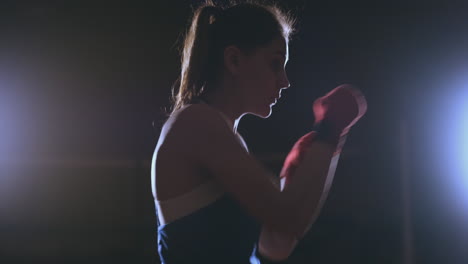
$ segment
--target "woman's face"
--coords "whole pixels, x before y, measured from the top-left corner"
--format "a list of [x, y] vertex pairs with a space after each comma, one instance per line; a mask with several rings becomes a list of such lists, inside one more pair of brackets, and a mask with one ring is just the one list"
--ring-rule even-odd
[[289, 87], [289, 82], [286, 74], [285, 67], [289, 56], [287, 43], [284, 38], [277, 37], [271, 43], [266, 46], [258, 48], [254, 52], [247, 55], [242, 59], [243, 63], [238, 76], [239, 83], [241, 87], [247, 112], [265, 118], [271, 115], [271, 108], [280, 97], [281, 90]]

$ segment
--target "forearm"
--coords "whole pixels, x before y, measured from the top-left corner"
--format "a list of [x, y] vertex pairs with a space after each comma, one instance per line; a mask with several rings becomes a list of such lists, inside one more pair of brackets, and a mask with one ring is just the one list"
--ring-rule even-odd
[[318, 216], [321, 206], [325, 200], [333, 180], [334, 172], [330, 170], [332, 162], [336, 162], [335, 146], [318, 141], [312, 143], [300, 164], [294, 173], [288, 184], [282, 184], [282, 193], [289, 198], [293, 200], [288, 222], [294, 228], [293, 233], [298, 236], [302, 236], [310, 222]]
[[[335, 173], [336, 169], [340, 156], [340, 154], [335, 154], [332, 158], [329, 167], [328, 171], [325, 178], [323, 182], [320, 181], [320, 178], [317, 182], [317, 193], [321, 195], [317, 201], [313, 194], [310, 198], [310, 202], [304, 201], [303, 208], [301, 211], [303, 214], [299, 217], [304, 217], [302, 223], [307, 223], [300, 226], [305, 228], [301, 231], [300, 229], [301, 234], [300, 237], [303, 237], [309, 230], [318, 217], [322, 209], [324, 204], [328, 197], [329, 192], [331, 188]], [[289, 188], [290, 184], [283, 187]]]
[[334, 151], [330, 146], [320, 144], [312, 144], [302, 163], [303, 164], [294, 174], [294, 179], [285, 184], [285, 177], [281, 181], [282, 194], [297, 195], [301, 200], [296, 203], [297, 206], [291, 207], [297, 213], [289, 215], [289, 219], [283, 222], [283, 227], [295, 227], [292, 231], [287, 231], [266, 226], [263, 226], [260, 237], [259, 248], [260, 253], [269, 258], [276, 261], [285, 259], [291, 254], [295, 247], [299, 238], [306, 233], [318, 216], [330, 189], [339, 155], [333, 155]]

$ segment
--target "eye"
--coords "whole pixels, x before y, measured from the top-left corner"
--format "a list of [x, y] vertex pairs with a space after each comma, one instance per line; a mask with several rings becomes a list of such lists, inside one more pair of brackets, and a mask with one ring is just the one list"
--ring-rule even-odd
[[274, 60], [271, 65], [271, 66], [273, 70], [273, 71], [277, 72], [282, 70], [283, 68], [283, 64], [282, 60]]

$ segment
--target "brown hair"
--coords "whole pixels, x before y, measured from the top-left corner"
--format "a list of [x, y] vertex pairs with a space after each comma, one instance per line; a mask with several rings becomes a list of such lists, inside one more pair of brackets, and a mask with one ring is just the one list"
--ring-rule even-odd
[[268, 44], [276, 37], [282, 36], [288, 41], [293, 30], [294, 21], [289, 14], [285, 13], [278, 7], [274, 5], [264, 5], [250, 1], [246, 3], [233, 4], [229, 7], [216, 6], [212, 1], [207, 1], [195, 10], [190, 27], [186, 33], [181, 56], [181, 74], [172, 91], [173, 106], [171, 111], [175, 111], [201, 98], [217, 81], [223, 68], [223, 56], [224, 48], [230, 45], [235, 45], [245, 52], [252, 52], [257, 48]]

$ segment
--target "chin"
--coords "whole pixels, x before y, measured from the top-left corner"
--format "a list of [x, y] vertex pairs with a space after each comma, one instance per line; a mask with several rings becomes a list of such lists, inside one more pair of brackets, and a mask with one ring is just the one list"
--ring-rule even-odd
[[251, 113], [261, 118], [265, 118], [263, 119], [270, 117], [272, 113], [272, 105], [270, 105], [268, 106], [258, 110], [253, 113]]

